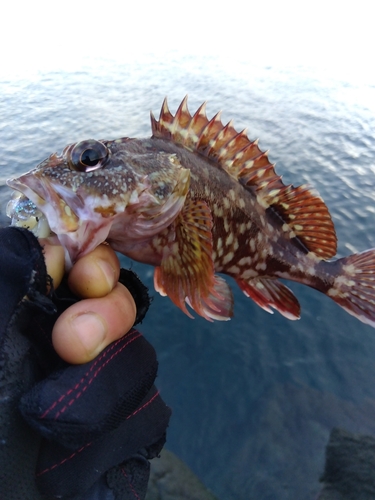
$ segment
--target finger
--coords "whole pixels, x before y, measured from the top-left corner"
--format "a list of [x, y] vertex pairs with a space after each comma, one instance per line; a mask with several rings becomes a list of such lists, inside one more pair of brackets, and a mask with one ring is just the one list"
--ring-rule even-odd
[[106, 296], [102, 298], [91, 298], [80, 301], [68, 308], [57, 320], [53, 328], [52, 337], [54, 348], [61, 358], [70, 363], [78, 364], [88, 362], [98, 355], [107, 345], [121, 337], [133, 326], [136, 315], [136, 308], [134, 300], [129, 291], [119, 282], [114, 289]]
[[43, 250], [47, 271], [48, 275], [52, 278], [55, 290], [59, 285], [63, 277], [64, 273], [64, 267], [65, 263], [64, 250], [61, 245], [56, 245], [52, 244], [46, 240], [40, 238], [39, 242], [43, 248]]
[[74, 265], [69, 274], [68, 280], [68, 284], [73, 293], [82, 298], [86, 298], [103, 297], [109, 293], [116, 285], [119, 278], [120, 270], [120, 265], [116, 254], [109, 245], [103, 244], [88, 254], [80, 258]]

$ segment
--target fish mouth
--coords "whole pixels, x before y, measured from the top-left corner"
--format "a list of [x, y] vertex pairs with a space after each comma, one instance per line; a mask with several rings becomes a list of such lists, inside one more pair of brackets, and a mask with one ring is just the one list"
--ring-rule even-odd
[[[41, 238], [49, 237], [59, 241], [64, 248], [65, 254], [65, 265], [67, 271], [80, 256], [90, 251], [106, 239], [110, 228], [105, 224], [99, 224], [95, 217], [83, 222], [80, 217], [84, 204], [82, 198], [70, 189], [52, 183], [46, 178], [40, 179], [30, 172], [20, 177], [6, 181], [9, 187], [22, 194], [17, 201], [17, 195], [8, 203], [7, 214], [12, 220], [12, 225], [26, 228], [32, 231], [36, 237]], [[29, 200], [31, 204], [27, 205]]]
[[21, 193], [30, 200], [45, 217], [48, 222], [50, 229], [56, 234], [63, 234], [73, 232], [77, 230], [79, 226], [79, 218], [76, 213], [83, 204], [82, 199], [70, 190], [60, 186], [54, 185], [47, 179], [38, 179], [34, 176], [26, 174], [18, 178], [7, 180], [8, 186]]

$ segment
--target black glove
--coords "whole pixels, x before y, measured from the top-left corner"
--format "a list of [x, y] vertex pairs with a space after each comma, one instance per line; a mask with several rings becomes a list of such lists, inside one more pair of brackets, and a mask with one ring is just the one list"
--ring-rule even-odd
[[[141, 499], [145, 496], [149, 472], [149, 459], [159, 454], [164, 443], [170, 412], [153, 385], [157, 370], [155, 350], [134, 328], [122, 338], [108, 346], [96, 359], [84, 365], [68, 365], [57, 356], [51, 345], [51, 329], [59, 314], [75, 300], [66, 287], [59, 287], [59, 295], [47, 296], [49, 282], [40, 245], [30, 231], [14, 228], [0, 229], [0, 498], [32, 500], [59, 498], [114, 500]], [[120, 274], [134, 297], [142, 318], [147, 310], [149, 302], [145, 287], [128, 271]]]

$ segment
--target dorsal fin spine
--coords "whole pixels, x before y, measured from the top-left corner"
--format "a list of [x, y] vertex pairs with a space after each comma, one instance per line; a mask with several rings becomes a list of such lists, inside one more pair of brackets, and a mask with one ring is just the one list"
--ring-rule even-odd
[[211, 155], [217, 158], [219, 162], [221, 157], [226, 155], [226, 145], [233, 137], [236, 133], [232, 125], [232, 122], [229, 122], [228, 124], [220, 129], [214, 138], [212, 142], [210, 142], [210, 150], [206, 153], [210, 156]]
[[167, 116], [172, 116], [169, 109], [167, 99], [167, 97], [165, 97], [165, 98], [163, 101], [161, 110], [159, 118], [159, 120], [166, 117]]
[[207, 153], [205, 148], [211, 148], [211, 144], [213, 143], [215, 135], [216, 135], [218, 130], [222, 127], [221, 118], [221, 112], [218, 112], [211, 120], [207, 122], [206, 126], [202, 129], [201, 136], [198, 141], [197, 146], [197, 150], [203, 152], [204, 150], [204, 155], [206, 156], [210, 155], [208, 153], [209, 149], [207, 149]]
[[[197, 144], [202, 131], [206, 125], [208, 121], [206, 114], [206, 103], [204, 102], [197, 110], [191, 118], [188, 128], [188, 132], [192, 134], [191, 141], [195, 148]], [[188, 140], [186, 146], [191, 148]]]
[[[248, 144], [248, 139], [243, 131], [236, 133], [233, 127], [232, 122], [229, 122], [231, 129], [235, 132], [230, 134], [230, 136], [227, 140], [221, 147], [218, 156], [218, 161], [225, 161], [227, 165], [233, 165], [235, 161], [239, 159], [241, 151], [242, 141], [245, 140]], [[246, 147], [245, 145], [242, 147]]]
[[185, 96], [178, 109], [173, 120], [173, 126], [174, 130], [171, 132], [175, 131], [188, 130], [188, 126], [191, 121], [191, 116], [188, 110], [187, 103], [187, 96]]

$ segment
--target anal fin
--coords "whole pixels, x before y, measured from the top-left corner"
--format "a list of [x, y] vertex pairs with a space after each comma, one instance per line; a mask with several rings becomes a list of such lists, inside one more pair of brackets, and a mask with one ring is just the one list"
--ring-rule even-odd
[[276, 310], [288, 319], [292, 320], [296, 320], [300, 318], [300, 306], [298, 301], [289, 288], [277, 280], [269, 278], [262, 277], [260, 278], [254, 278], [247, 280], [240, 279], [235, 280], [243, 292], [262, 308], [266, 311], [272, 314], [273, 312], [271, 308]]

